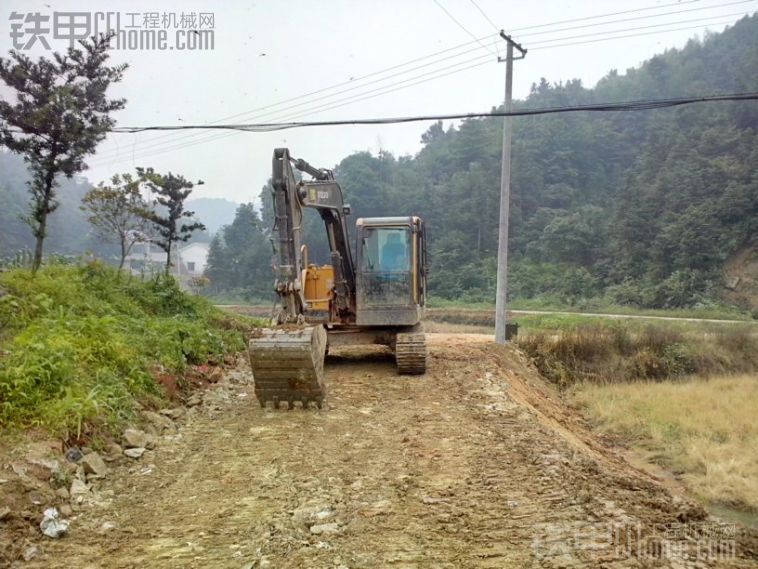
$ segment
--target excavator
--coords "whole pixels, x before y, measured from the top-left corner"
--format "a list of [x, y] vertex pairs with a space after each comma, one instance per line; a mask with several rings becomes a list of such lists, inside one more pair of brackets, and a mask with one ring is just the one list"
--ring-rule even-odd
[[[274, 150], [272, 178], [274, 221], [271, 238], [275, 251], [274, 269], [277, 304], [270, 328], [259, 329], [250, 340], [248, 353], [254, 379], [256, 397], [263, 408], [270, 402], [277, 409], [285, 402], [290, 410], [299, 402], [306, 409], [312, 402], [320, 409], [325, 401], [324, 362], [328, 349], [333, 346], [380, 344], [393, 350], [399, 374], [422, 374], [426, 372], [427, 350], [421, 321], [426, 299], [428, 266], [424, 223], [418, 216], [358, 218], [355, 227], [355, 250], [351, 249], [347, 218], [351, 210], [332, 171], [313, 167], [302, 159], [293, 159], [286, 147]], [[303, 227], [305, 207], [315, 209], [323, 220], [330, 252], [329, 263], [321, 266], [309, 262]], [[310, 176], [310, 180], [297, 180], [295, 169]]]

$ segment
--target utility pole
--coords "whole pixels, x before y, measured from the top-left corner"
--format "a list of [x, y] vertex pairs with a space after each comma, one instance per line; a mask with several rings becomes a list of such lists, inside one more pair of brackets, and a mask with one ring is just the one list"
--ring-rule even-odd
[[[495, 341], [500, 344], [506, 344], [507, 284], [508, 239], [510, 194], [511, 160], [512, 130], [512, 116], [503, 116], [502, 156], [501, 163], [501, 184], [499, 218], [499, 226], [495, 326]], [[506, 65], [504, 111], [509, 114], [512, 110], [512, 95], [514, 47], [522, 54], [514, 59], [523, 59], [528, 51], [501, 30], [499, 35], [507, 42], [507, 54], [505, 59], [498, 58], [499, 62], [505, 61]]]

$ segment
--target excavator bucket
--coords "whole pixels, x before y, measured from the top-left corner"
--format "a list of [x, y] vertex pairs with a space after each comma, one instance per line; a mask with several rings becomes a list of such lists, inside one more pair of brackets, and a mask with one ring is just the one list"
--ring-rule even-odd
[[269, 400], [278, 409], [281, 403], [287, 403], [290, 409], [299, 401], [305, 409], [312, 401], [321, 409], [325, 394], [323, 382], [327, 335], [323, 326], [314, 326], [302, 327], [288, 326], [284, 328], [258, 330], [250, 340], [248, 353], [254, 378], [256, 396], [263, 408]]

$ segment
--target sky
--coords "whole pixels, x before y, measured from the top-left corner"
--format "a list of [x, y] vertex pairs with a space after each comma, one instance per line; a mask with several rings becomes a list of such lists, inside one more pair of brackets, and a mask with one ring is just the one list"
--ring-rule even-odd
[[[327, 120], [479, 112], [486, 112], [503, 101], [505, 66], [496, 59], [504, 54], [504, 42], [495, 35], [501, 27], [529, 50], [526, 59], [514, 63], [514, 98], [523, 98], [542, 76], [552, 83], [578, 78], [589, 88], [614, 68], [620, 73], [669, 48], [683, 47], [690, 37], [720, 30], [758, 8], [758, 0], [399, 0], [244, 1], [114, 0], [97, 2], [82, 0], [2, 0], [0, 16], [0, 54], [12, 48], [12, 13], [49, 15], [58, 12], [61, 23], [69, 21], [67, 13], [110, 13], [112, 23], [118, 14], [124, 35], [165, 29], [167, 50], [113, 49], [111, 61], [130, 64], [122, 82], [112, 88], [112, 95], [127, 98], [126, 108], [115, 115], [119, 126]], [[264, 133], [190, 131], [109, 135], [99, 146], [84, 175], [95, 183], [139, 166], [181, 174], [191, 180], [204, 180], [192, 197], [222, 197], [238, 202], [256, 201], [270, 173], [273, 148], [283, 146], [318, 167], [332, 167], [351, 152], [387, 150], [398, 156], [419, 152], [421, 135], [431, 123], [413, 123], [401, 125], [321, 127]], [[179, 50], [191, 28], [210, 30], [212, 24], [214, 49]], [[70, 40], [53, 38], [52, 32], [46, 34], [50, 51], [39, 40], [23, 52], [35, 57], [65, 49]], [[0, 84], [0, 97], [9, 97], [8, 89]], [[15, 40], [28, 43], [30, 33]]]

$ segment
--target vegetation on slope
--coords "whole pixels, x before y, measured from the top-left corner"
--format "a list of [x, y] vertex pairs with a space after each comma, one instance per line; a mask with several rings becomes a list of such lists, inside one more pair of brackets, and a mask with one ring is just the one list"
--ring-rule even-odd
[[172, 278], [160, 277], [145, 281], [126, 276], [98, 262], [81, 265], [54, 264], [46, 266], [33, 278], [27, 270], [18, 269], [0, 274], [0, 423], [24, 427], [41, 426], [61, 436], [78, 436], [88, 429], [115, 427], [134, 413], [136, 401], [157, 402], [165, 395], [155, 378], [162, 374], [181, 374], [190, 365], [221, 361], [224, 354], [243, 349], [242, 324], [214, 308], [207, 301], [183, 293]]

